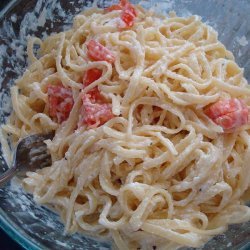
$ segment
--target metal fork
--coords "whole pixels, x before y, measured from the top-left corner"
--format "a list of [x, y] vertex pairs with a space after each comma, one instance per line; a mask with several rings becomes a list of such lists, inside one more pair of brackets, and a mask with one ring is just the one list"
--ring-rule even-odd
[[51, 165], [51, 156], [47, 149], [47, 145], [43, 142], [48, 139], [52, 139], [54, 136], [54, 132], [47, 134], [38, 134], [29, 136], [23, 139], [18, 143], [14, 152], [13, 159], [13, 163], [11, 168], [10, 168], [0, 176], [0, 187], [4, 186], [12, 177], [17, 176], [21, 178], [25, 177], [27, 171], [34, 171], [40, 168], [43, 168], [47, 166]]

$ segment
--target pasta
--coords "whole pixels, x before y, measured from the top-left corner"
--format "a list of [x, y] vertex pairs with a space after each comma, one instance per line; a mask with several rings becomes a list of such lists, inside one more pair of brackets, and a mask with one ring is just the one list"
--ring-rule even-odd
[[[248, 122], [248, 111], [250, 92], [242, 70], [235, 62], [232, 54], [218, 41], [216, 32], [210, 27], [202, 23], [198, 16], [181, 18], [172, 13], [166, 18], [132, 5], [126, 1], [105, 10], [91, 9], [76, 16], [72, 29], [53, 35], [42, 41], [38, 38], [29, 39], [28, 50], [30, 66], [11, 89], [13, 112], [7, 124], [2, 126], [2, 134], [10, 134], [14, 145], [19, 139], [32, 134], [55, 131], [55, 139], [46, 141], [53, 160], [52, 166], [32, 172], [28, 172], [23, 184], [27, 191], [32, 193], [37, 203], [52, 206], [60, 215], [65, 224], [65, 231], [71, 233], [78, 231], [104, 237], [112, 237], [118, 249], [176, 249], [183, 246], [200, 247], [212, 237], [224, 232], [230, 224], [250, 221], [250, 208], [244, 204], [242, 197], [249, 187], [250, 129]], [[34, 45], [40, 46], [38, 54], [33, 52]]]

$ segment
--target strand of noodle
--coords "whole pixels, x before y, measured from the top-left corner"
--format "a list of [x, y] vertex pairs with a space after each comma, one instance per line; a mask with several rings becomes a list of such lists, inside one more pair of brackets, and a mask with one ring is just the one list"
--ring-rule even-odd
[[112, 237], [115, 243], [118, 247], [119, 249], [126, 250], [130, 250], [130, 249], [124, 241], [121, 236], [118, 230], [112, 230], [111, 228], [111, 231]]
[[200, 83], [205, 82], [207, 81], [203, 79], [198, 75], [193, 72], [192, 68], [187, 65], [183, 63], [180, 63], [175, 65], [170, 68], [171, 71], [182, 70], [187, 72], [189, 76], [192, 80]]
[[100, 224], [105, 226], [105, 228], [110, 228], [108, 229], [116, 230], [123, 226], [124, 226], [125, 223], [127, 219], [126, 215], [124, 215], [117, 221], [111, 221], [107, 219], [108, 214], [111, 207], [111, 199], [109, 197], [105, 196], [103, 196], [102, 199], [106, 204], [105, 204], [103, 209], [100, 215], [99, 221], [98, 221]]
[[143, 183], [148, 184], [152, 183], [152, 178], [151, 174], [146, 172], [142, 170], [136, 170], [138, 171], [133, 171], [129, 173], [126, 179], [126, 184], [132, 183], [135, 182], [136, 177], [141, 176], [142, 176], [143, 180]]
[[[8, 124], [9, 125], [2, 125], [1, 127], [2, 131], [3, 131], [8, 134], [9, 133], [18, 137], [20, 137], [20, 129], [19, 129], [12, 125]], [[1, 137], [0, 138], [4, 138], [5, 136]]]
[[[129, 111], [129, 115], [128, 119], [129, 123], [127, 131], [128, 134], [132, 134], [133, 117], [133, 113], [136, 107], [141, 104], [146, 105], [157, 106], [172, 113], [177, 116], [180, 120], [180, 125], [179, 127], [175, 129], [171, 129], [163, 127], [165, 133], [168, 134], [174, 134], [179, 132], [183, 127], [185, 123], [185, 119], [181, 112], [175, 108], [175, 107], [168, 103], [164, 103], [160, 102], [157, 98], [151, 97], [141, 97], [141, 98], [133, 102], [130, 107]], [[141, 127], [141, 128], [145, 127], [151, 127], [156, 129], [157, 131], [159, 126], [155, 126], [146, 125]], [[145, 130], [149, 130], [151, 129], [147, 129]]]
[[169, 178], [172, 175], [178, 171], [180, 171], [185, 167], [184, 163], [185, 161], [185, 164], [193, 158], [189, 158], [187, 162], [187, 159], [188, 157], [195, 149], [199, 147], [202, 139], [202, 135], [200, 134], [198, 134], [196, 139], [194, 140], [192, 144], [188, 146], [185, 150], [178, 155], [178, 159], [172, 163], [164, 170], [162, 174], [165, 178]]
[[[119, 194], [119, 190], [116, 188], [114, 186], [111, 181], [111, 168], [113, 164], [111, 160], [110, 159], [110, 152], [108, 155], [108, 152], [105, 152], [101, 163], [99, 179], [101, 187], [105, 191], [109, 194], [116, 196]], [[110, 209], [110, 206], [109, 207]]]
[[98, 146], [107, 150], [117, 155], [122, 157], [122, 156], [126, 155], [127, 158], [139, 158], [143, 159], [145, 157], [146, 153], [146, 151], [145, 150], [127, 149], [123, 147], [118, 145], [114, 142], [110, 142], [109, 144], [106, 144], [105, 141], [99, 141], [97, 144]]
[[73, 88], [80, 89], [82, 88], [81, 84], [78, 83], [69, 78], [62, 67], [61, 63], [62, 59], [62, 52], [65, 41], [65, 33], [61, 33], [60, 40], [57, 51], [56, 62], [56, 68], [60, 78], [63, 84], [63, 85], [72, 87]]
[[159, 85], [159, 86], [167, 95], [174, 103], [185, 106], [190, 105], [199, 104], [208, 105], [208, 104], [216, 102], [216, 101], [220, 96], [220, 94], [219, 93], [209, 96], [202, 95], [198, 95], [180, 92], [172, 91], [166, 85], [162, 84]]
[[170, 218], [172, 217], [174, 208], [173, 209], [173, 204], [171, 195], [166, 190], [153, 188], [149, 188], [149, 189], [146, 193], [145, 197], [137, 208], [132, 215], [129, 221], [132, 227], [132, 229], [136, 231], [139, 230], [145, 220], [144, 218], [148, 218], [146, 217], [151, 213], [153, 208], [155, 204], [153, 204], [152, 199], [153, 201], [153, 196], [157, 194], [161, 194], [166, 200], [168, 207], [167, 217]]
[[200, 63], [202, 66], [203, 71], [204, 71], [202, 75], [204, 76], [202, 77], [206, 76], [206, 79], [211, 79], [212, 77], [212, 73], [210, 63], [208, 59], [207, 60], [206, 56], [204, 52], [200, 53], [199, 52], [198, 56], [197, 56], [200, 62]]
[[248, 88], [244, 88], [232, 85], [230, 85], [216, 78], [213, 78], [213, 83], [214, 81], [215, 86], [223, 90], [228, 92], [233, 96], [238, 97], [236, 96], [241, 96], [250, 95], [250, 89]]
[[[50, 132], [48, 131], [55, 130], [58, 128], [58, 124], [52, 121], [50, 117], [42, 113], [37, 113], [39, 114], [34, 115], [31, 120], [31, 123], [33, 127], [36, 127], [35, 123], [37, 119], [38, 120], [39, 120], [43, 127], [44, 126], [46, 128], [45, 131]], [[41, 133], [43, 129], [41, 128], [39, 128], [39, 129]]]
[[40, 99], [44, 101], [46, 104], [48, 99], [47, 97], [47, 94], [46, 94], [42, 91], [40, 86], [38, 85], [41, 85], [37, 82], [35, 82], [31, 85], [33, 85], [33, 93], [32, 91], [31, 95], [34, 94], [35, 94], [36, 99]]
[[99, 67], [97, 66], [104, 65], [105, 65], [107, 69], [107, 71], [97, 80], [87, 86], [82, 90], [82, 94], [84, 94], [88, 92], [90, 90], [95, 87], [99, 84], [105, 82], [105, 80], [106, 80], [111, 77], [112, 72], [112, 68], [111, 64], [110, 64], [106, 62], [101, 62], [97, 63], [94, 63], [90, 66], [88, 66], [87, 65], [86, 70], [92, 68], [93, 65]]
[[233, 197], [232, 198], [234, 199], [240, 197], [249, 187], [250, 183], [249, 176], [244, 173], [247, 173], [249, 170], [250, 152], [250, 138], [247, 132], [246, 131], [242, 131], [240, 134], [241, 138], [244, 139], [245, 143], [247, 144], [247, 148], [244, 154], [244, 162], [241, 167], [241, 170], [239, 176], [239, 185], [234, 193]]
[[177, 229], [181, 229], [185, 230], [199, 234], [204, 235], [211, 235], [211, 236], [222, 233], [225, 229], [225, 227], [224, 226], [211, 230], [201, 230], [195, 227], [194, 227], [189, 223], [185, 221], [176, 219], [171, 220], [169, 219], [159, 220], [156, 219], [152, 220], [147, 220], [148, 223], [156, 224], [167, 228], [171, 228], [175, 230]]
[[123, 140], [125, 141], [130, 140], [136, 142], [144, 142], [146, 141], [151, 142], [152, 140], [145, 136], [140, 136], [133, 134], [133, 137], [130, 137], [128, 138], [126, 133], [125, 132], [123, 133], [111, 128], [107, 126], [104, 126], [103, 129], [104, 133], [109, 136], [109, 137], [114, 138], [118, 140]]
[[164, 137], [160, 132], [149, 132], [148, 134], [154, 135], [155, 136], [160, 139], [160, 140], [165, 147], [166, 145], [166, 147], [172, 155], [177, 155], [178, 153], [173, 144], [169, 139]]
[[132, 75], [127, 89], [123, 98], [122, 103], [124, 106], [128, 105], [135, 97], [136, 91], [140, 86], [139, 81], [141, 76], [143, 72], [145, 57], [145, 50], [144, 52], [140, 44], [137, 40], [134, 39], [134, 41], [136, 48], [136, 54], [135, 56], [137, 60], [137, 64]]
[[93, 169], [97, 167], [100, 159], [102, 155], [102, 153], [100, 153], [96, 152], [96, 153], [87, 158], [81, 163], [79, 167], [83, 168], [85, 171], [78, 177], [76, 186], [72, 193], [71, 192], [70, 198], [69, 205], [67, 209], [66, 221], [65, 226], [65, 231], [69, 230], [72, 217], [73, 209], [74, 205], [74, 201], [75, 201], [81, 189], [85, 184], [89, 176], [93, 170]]
[[164, 100], [164, 94], [160, 91], [160, 87], [159, 86], [154, 80], [147, 77], [142, 77], [141, 80], [142, 83], [145, 84], [154, 91], [161, 100]]
[[165, 73], [166, 76], [172, 79], [181, 81], [182, 82], [188, 83], [194, 85], [197, 89], [201, 90], [205, 89], [210, 85], [212, 81], [210, 80], [205, 83], [199, 83], [194, 81], [189, 78], [183, 76], [170, 71], [171, 70], [167, 70]]
[[33, 51], [35, 43], [36, 44], [40, 46], [40, 47], [42, 46], [42, 42], [41, 39], [40, 39], [36, 37], [32, 37], [28, 39], [27, 49], [28, 57], [31, 63], [33, 63], [37, 61], [38, 60], [34, 54], [34, 51]]
[[[171, 154], [168, 153], [170, 152], [165, 152], [158, 157], [154, 158], [145, 159], [143, 163], [143, 168], [147, 169], [159, 166], [165, 162], [171, 159]], [[187, 128], [190, 129], [190, 132], [188, 136], [180, 141], [180, 143], [175, 146], [175, 149], [178, 151], [183, 150], [183, 148], [187, 147], [191, 142], [192, 141], [194, 140], [196, 135], [194, 129], [191, 127]]]
[[112, 113], [117, 116], [119, 116], [121, 113], [121, 97], [119, 95], [117, 96], [111, 93], [109, 95], [110, 99], [111, 97], [112, 103]]
[[[11, 90], [11, 97], [13, 108], [14, 111], [18, 118], [25, 124], [31, 126], [30, 121], [28, 120], [34, 113], [25, 103], [22, 97], [21, 101], [19, 97], [18, 99], [19, 94], [18, 93], [18, 88], [16, 87], [12, 87]], [[27, 110], [24, 112], [22, 112], [22, 109]], [[28, 114], [30, 115], [27, 115]]]
[[194, 233], [189, 232], [189, 233], [182, 234], [175, 232], [170, 229], [150, 223], [146, 222], [144, 222], [141, 228], [145, 231], [151, 234], [154, 234], [175, 242], [181, 245], [184, 245], [192, 247], [197, 247], [201, 245], [202, 244], [201, 237]]
[[[117, 19], [117, 23], [119, 21], [118, 16], [119, 18], [119, 11], [111, 11], [113, 12], [109, 12], [105, 15], [100, 15], [95, 17], [91, 23], [91, 29], [94, 33], [96, 36], [96, 34], [111, 33], [117, 31], [117, 26], [115, 22]], [[111, 19], [112, 21], [109, 22], [107, 21]], [[113, 19], [115, 20], [112, 20]], [[108, 25], [109, 24], [111, 25]]]
[[76, 99], [73, 107], [70, 113], [69, 117], [65, 123], [64, 121], [64, 126], [62, 127], [58, 130], [55, 138], [60, 138], [62, 139], [72, 131], [74, 131], [74, 130], [76, 126], [78, 121], [78, 117], [79, 111], [81, 104], [81, 96], [79, 95], [77, 99]]

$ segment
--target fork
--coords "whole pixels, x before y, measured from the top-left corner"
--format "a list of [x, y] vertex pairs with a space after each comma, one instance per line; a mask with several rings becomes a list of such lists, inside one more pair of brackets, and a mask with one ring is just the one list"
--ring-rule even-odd
[[26, 177], [26, 172], [30, 171], [34, 171], [40, 168], [43, 168], [51, 165], [52, 160], [50, 155], [47, 149], [47, 145], [43, 142], [48, 139], [52, 139], [54, 136], [54, 132], [46, 134], [37, 134], [29, 136], [24, 138], [18, 143], [14, 152], [13, 159], [12, 167], [10, 168], [1, 175], [0, 176], [0, 187], [3, 187], [12, 177], [16, 176], [22, 178]]

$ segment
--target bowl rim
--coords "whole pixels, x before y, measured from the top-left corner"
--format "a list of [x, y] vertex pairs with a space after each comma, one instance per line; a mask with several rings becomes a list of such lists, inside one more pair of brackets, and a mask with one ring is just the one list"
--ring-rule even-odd
[[[48, 249], [44, 246], [40, 246], [42, 245], [37, 244], [37, 242], [24, 232], [17, 224], [10, 220], [10, 219], [4, 210], [0, 208], [0, 227], [10, 238], [16, 242], [22, 247], [25, 249], [30, 250], [35, 250]], [[0, 12], [0, 20], [2, 20], [8, 12], [9, 11], [17, 4], [22, 0], [12, 0], [8, 2], [7, 2], [3, 8]]]
[[25, 249], [34, 250], [46, 249], [45, 247], [41, 248], [35, 241], [20, 228], [14, 223], [11, 221], [10, 220], [6, 213], [0, 207], [0, 227], [9, 237], [15, 241]]
[[3, 8], [2, 9], [1, 11], [0, 9], [0, 20], [2, 20], [5, 16], [7, 12], [21, 1], [22, 0], [12, 0], [8, 1], [7, 3], [7, 0]]

